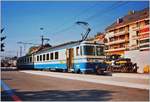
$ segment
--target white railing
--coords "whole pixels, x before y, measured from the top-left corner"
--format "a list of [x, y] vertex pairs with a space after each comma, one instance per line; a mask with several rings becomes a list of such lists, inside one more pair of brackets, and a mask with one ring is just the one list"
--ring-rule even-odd
[[129, 32], [127, 30], [123, 30], [125, 31], [122, 31], [115, 33], [115, 36], [118, 36], [123, 35]]
[[117, 48], [113, 49], [105, 50], [105, 52], [118, 51], [122, 50], [126, 50], [125, 46], [124, 48]]
[[109, 45], [121, 43], [129, 41], [129, 39], [120, 39], [122, 40], [118, 40], [106, 43], [106, 45]]

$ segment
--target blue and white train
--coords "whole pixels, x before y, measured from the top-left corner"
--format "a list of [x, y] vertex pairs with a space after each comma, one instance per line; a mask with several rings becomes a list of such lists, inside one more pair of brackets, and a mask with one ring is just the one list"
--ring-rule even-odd
[[104, 54], [104, 45], [93, 41], [73, 41], [71, 42], [65, 43], [60, 45], [51, 47], [46, 49], [41, 50], [37, 52], [26, 56], [20, 57], [17, 61], [17, 67], [20, 69], [31, 69], [48, 70], [60, 70], [64, 72], [68, 72], [83, 73], [94, 72], [101, 73], [106, 70], [107, 65], [104, 62], [105, 57]]

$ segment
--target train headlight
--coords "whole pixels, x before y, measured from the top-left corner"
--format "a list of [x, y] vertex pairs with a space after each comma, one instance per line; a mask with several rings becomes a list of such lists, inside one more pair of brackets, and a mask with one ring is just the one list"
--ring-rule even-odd
[[87, 58], [87, 61], [90, 62], [94, 62], [94, 60], [93, 59]]

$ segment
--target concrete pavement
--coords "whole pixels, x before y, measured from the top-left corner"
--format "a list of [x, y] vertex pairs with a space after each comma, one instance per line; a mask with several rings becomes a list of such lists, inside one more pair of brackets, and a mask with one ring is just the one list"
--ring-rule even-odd
[[39, 71], [35, 71], [31, 70], [29, 71], [20, 71], [22, 72], [32, 74], [46, 76], [54, 77], [58, 78], [62, 78], [74, 80], [86, 81], [87, 82], [98, 83], [102, 84], [111, 85], [120, 86], [133, 88], [146, 89], [148, 90], [149, 88], [149, 79], [141, 79], [133, 78], [133, 77], [131, 78], [111, 76], [103, 76], [97, 75], [81, 74], [77, 74], [67, 73], [53, 72]]
[[[13, 91], [16, 96], [18, 96], [21, 101], [148, 101], [149, 99], [149, 91], [147, 90], [139, 89], [135, 88], [123, 87], [119, 86], [102, 84], [98, 83], [83, 81], [76, 80], [72, 80], [65, 78], [61, 78], [41, 75], [37, 75], [18, 71], [2, 71], [2, 79], [5, 84]], [[7, 101], [9, 100], [13, 101], [14, 100], [9, 97], [8, 98], [7, 90], [4, 90], [2, 86], [1, 100], [3, 101]], [[73, 76], [76, 78], [75, 76], [79, 76], [84, 78], [88, 78], [81, 74], [63, 73], [52, 72], [59, 75], [62, 75], [67, 74], [64, 76]], [[95, 78], [95, 76], [100, 77], [100, 76], [94, 75], [89, 75], [87, 76]], [[109, 79], [109, 77], [105, 76], [101, 76], [107, 79]], [[115, 78], [115, 80], [120, 80], [117, 78]], [[124, 81], [126, 78], [121, 79]]]

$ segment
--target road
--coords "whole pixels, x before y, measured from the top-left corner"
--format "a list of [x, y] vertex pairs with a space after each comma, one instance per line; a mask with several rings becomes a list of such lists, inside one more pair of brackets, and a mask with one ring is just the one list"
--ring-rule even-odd
[[[82, 81], [68, 79], [62, 78], [58, 78], [47, 76], [36, 75], [25, 73], [18, 71], [2, 71], [2, 81], [7, 85], [8, 85], [11, 90], [14, 94], [16, 96], [21, 100], [24, 101], [148, 101], [149, 99], [149, 91], [147, 90], [142, 89], [130, 88], [118, 86], [109, 85], [94, 83]], [[15, 99], [10, 96], [9, 96], [7, 91], [6, 91], [2, 87], [1, 92], [2, 92], [1, 96], [1, 100], [4, 101], [13, 100]]]

